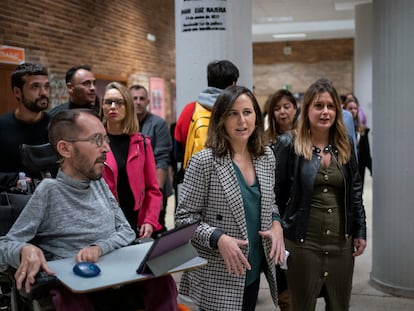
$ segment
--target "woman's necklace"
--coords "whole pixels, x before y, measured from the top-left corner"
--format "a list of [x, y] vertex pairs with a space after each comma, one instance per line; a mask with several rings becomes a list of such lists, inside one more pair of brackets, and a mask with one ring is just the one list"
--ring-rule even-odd
[[330, 144], [326, 145], [323, 149], [323, 150], [320, 149], [319, 147], [313, 146], [313, 149], [312, 149], [316, 154], [320, 154], [321, 152], [322, 150], [325, 155], [326, 154], [330, 153], [332, 149], [332, 145]]
[[313, 151], [316, 155], [317, 158], [321, 161], [321, 165], [325, 168], [329, 167], [331, 160], [332, 149], [332, 145], [331, 144], [327, 144], [321, 151], [321, 148], [314, 146], [312, 147]]

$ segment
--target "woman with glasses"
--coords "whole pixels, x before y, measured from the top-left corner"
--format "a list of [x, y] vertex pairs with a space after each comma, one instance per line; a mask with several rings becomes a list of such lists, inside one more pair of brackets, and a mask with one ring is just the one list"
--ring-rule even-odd
[[110, 82], [106, 88], [101, 109], [110, 142], [111, 151], [107, 155], [103, 176], [120, 205], [128, 221], [137, 234], [141, 238], [151, 237], [153, 232], [161, 229], [158, 219], [162, 198], [157, 181], [155, 159], [149, 138], [145, 137], [138, 132], [139, 128], [132, 98], [128, 89], [120, 83]]

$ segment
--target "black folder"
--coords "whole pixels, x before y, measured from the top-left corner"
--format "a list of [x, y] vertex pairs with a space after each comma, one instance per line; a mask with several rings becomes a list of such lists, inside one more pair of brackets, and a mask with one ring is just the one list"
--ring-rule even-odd
[[199, 224], [199, 222], [193, 222], [167, 231], [160, 234], [155, 238], [151, 247], [139, 266], [136, 273], [143, 274], [151, 274], [155, 276], [159, 276], [165, 274], [170, 270], [198, 256], [197, 252], [191, 244], [191, 239], [195, 231]]

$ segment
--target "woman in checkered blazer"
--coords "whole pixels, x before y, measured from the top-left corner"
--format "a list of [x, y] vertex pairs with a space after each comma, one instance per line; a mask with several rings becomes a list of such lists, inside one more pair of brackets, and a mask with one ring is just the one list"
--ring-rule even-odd
[[212, 111], [206, 144], [206, 148], [192, 157], [187, 168], [176, 214], [176, 226], [190, 222], [201, 221], [192, 240], [200, 256], [208, 260], [207, 266], [193, 271], [188, 271], [183, 274], [180, 285], [180, 293], [189, 296], [204, 311], [254, 310], [256, 305], [261, 271], [265, 273], [275, 305], [277, 305], [277, 294], [275, 264], [284, 261], [285, 248], [278, 210], [275, 201], [274, 185], [275, 181], [275, 161], [273, 153], [269, 147], [265, 147], [263, 139], [264, 123], [260, 108], [252, 92], [247, 88], [240, 86], [230, 86], [218, 97]]

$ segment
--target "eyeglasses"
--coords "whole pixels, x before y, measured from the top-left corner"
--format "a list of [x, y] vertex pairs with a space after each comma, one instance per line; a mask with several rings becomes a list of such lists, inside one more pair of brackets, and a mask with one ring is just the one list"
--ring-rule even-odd
[[108, 106], [112, 106], [113, 103], [115, 103], [115, 106], [118, 108], [122, 106], [123, 105], [125, 105], [125, 100], [123, 99], [105, 99], [104, 98], [103, 103]]
[[98, 148], [102, 146], [105, 141], [108, 145], [110, 143], [110, 139], [109, 139], [108, 135], [104, 135], [97, 133], [87, 138], [69, 139], [65, 139], [66, 141], [71, 142], [78, 142], [87, 141], [93, 143], [95, 143]]

